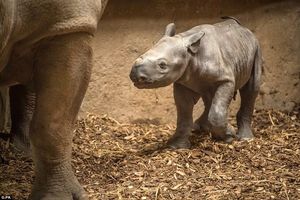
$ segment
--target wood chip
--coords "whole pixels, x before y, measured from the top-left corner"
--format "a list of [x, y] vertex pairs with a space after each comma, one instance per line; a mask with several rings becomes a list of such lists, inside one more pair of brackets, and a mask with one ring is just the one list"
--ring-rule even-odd
[[[90, 114], [85, 118], [77, 121], [74, 139], [72, 160], [74, 169], [80, 182], [88, 193], [91, 200], [132, 199], [156, 199], [160, 200], [181, 199], [300, 199], [300, 114], [297, 110], [287, 113], [271, 110], [255, 110], [253, 126], [255, 138], [250, 142], [235, 141], [230, 145], [212, 140], [209, 134], [191, 135], [192, 148], [188, 150], [171, 150], [165, 148], [165, 144], [175, 129], [175, 125], [157, 125], [148, 123], [132, 124], [123, 124], [108, 116], [99, 116]], [[29, 194], [33, 180], [33, 162], [20, 153], [16, 152], [11, 144], [0, 139], [0, 195], [12, 195], [14, 199], [26, 199]], [[230, 123], [235, 123], [233, 118]]]

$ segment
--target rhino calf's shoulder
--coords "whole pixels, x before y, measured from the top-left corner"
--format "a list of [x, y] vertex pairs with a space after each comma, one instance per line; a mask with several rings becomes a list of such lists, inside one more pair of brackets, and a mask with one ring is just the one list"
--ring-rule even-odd
[[[259, 91], [262, 68], [262, 58], [259, 44], [253, 33], [248, 29], [242, 26], [236, 19], [229, 18], [222, 22], [211, 25], [207, 24], [197, 26], [187, 31], [175, 35], [175, 25], [172, 23], [166, 26], [165, 35], [149, 50], [138, 58], [135, 62], [130, 73], [130, 77], [136, 87], [141, 89], [163, 87], [173, 83], [174, 87], [174, 95], [177, 112], [177, 127], [175, 133], [168, 142], [169, 146], [176, 148], [186, 148], [190, 147], [190, 142], [188, 138], [193, 128], [212, 132], [213, 138], [229, 142], [233, 139], [235, 135], [233, 127], [228, 124], [227, 118], [229, 105], [237, 90], [239, 90], [241, 101], [241, 105], [237, 114], [238, 138], [244, 140], [253, 138], [253, 134], [251, 130], [251, 123], [255, 101]], [[201, 96], [205, 106], [204, 113], [193, 123], [192, 115], [194, 106]]]

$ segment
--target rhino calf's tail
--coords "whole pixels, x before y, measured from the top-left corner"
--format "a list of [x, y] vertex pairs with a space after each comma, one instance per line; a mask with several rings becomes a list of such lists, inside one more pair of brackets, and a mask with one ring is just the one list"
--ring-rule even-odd
[[261, 50], [259, 45], [258, 45], [255, 55], [254, 62], [253, 71], [252, 69], [252, 74], [254, 82], [253, 83], [253, 87], [255, 90], [259, 90], [261, 82], [261, 76], [263, 71], [262, 60], [262, 55]]

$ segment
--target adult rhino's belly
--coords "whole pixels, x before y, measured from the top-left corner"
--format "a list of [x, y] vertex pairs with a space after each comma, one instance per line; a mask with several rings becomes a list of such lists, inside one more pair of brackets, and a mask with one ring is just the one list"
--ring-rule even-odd
[[[98, 19], [99, 19], [101, 11], [101, 0], [88, 0], [84, 1], [78, 0], [72, 0], [64, 1], [58, 0], [32, 1], [25, 3], [19, 1], [15, 9], [9, 9], [8, 5], [13, 8], [13, 4], [8, 0], [0, 0], [0, 11], [3, 10], [7, 12], [10, 10], [16, 10], [13, 14], [9, 13], [0, 13], [0, 86], [5, 86], [14, 82], [10, 81], [8, 77], [14, 77], [14, 70], [21, 71], [15, 67], [11, 68], [12, 62], [16, 62], [15, 56], [11, 55], [12, 51], [14, 55], [21, 53], [17, 57], [19, 58], [27, 55], [33, 47], [39, 43], [43, 39], [59, 35], [68, 34], [76, 32], [86, 32], [92, 34], [96, 31]], [[14, 18], [18, 18], [19, 19], [12, 24]], [[3, 5], [3, 3], [8, 2], [7, 4]], [[12, 34], [10, 30], [14, 30]], [[22, 67], [24, 72], [24, 66], [20, 66]], [[1, 7], [6, 9], [1, 9]]]
[[14, 22], [15, 16], [15, 8], [14, 10], [15, 5], [15, 1], [7, 0], [0, 0], [0, 72], [1, 72], [7, 63], [11, 52], [12, 46], [10, 43], [10, 39], [11, 39]]

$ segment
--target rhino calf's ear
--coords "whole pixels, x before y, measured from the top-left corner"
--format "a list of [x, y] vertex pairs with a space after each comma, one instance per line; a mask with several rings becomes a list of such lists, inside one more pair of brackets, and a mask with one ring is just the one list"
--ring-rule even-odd
[[175, 35], [176, 31], [176, 27], [174, 23], [171, 23], [167, 25], [165, 29], [165, 36], [167, 36], [171, 37]]
[[195, 54], [198, 50], [200, 45], [201, 38], [205, 35], [205, 33], [201, 31], [201, 32], [196, 33], [191, 35], [191, 36], [188, 37], [187, 42], [187, 46], [188, 50]]

